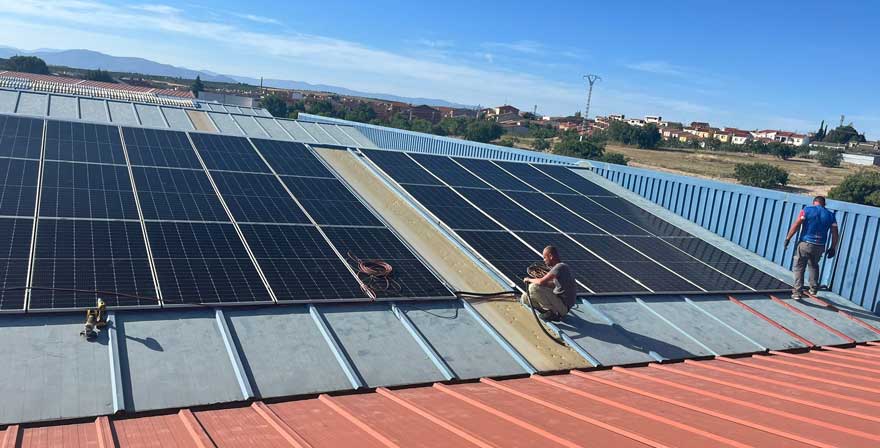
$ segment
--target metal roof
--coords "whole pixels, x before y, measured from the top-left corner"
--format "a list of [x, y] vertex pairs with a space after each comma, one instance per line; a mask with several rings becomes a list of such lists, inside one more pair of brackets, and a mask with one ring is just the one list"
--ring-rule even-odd
[[350, 395], [322, 395], [310, 399], [267, 403], [260, 401], [234, 407], [183, 409], [131, 418], [100, 417], [88, 421], [62, 424], [14, 425], [0, 431], [0, 447], [225, 447], [230, 446], [357, 447], [453, 447], [612, 446], [693, 447], [716, 446], [741, 447], [876, 447], [880, 439], [877, 428], [880, 391], [875, 379], [880, 372], [880, 345], [865, 345], [852, 348], [763, 355], [613, 369], [504, 380], [481, 379], [477, 382], [453, 384], [438, 382], [429, 387], [391, 390], [382, 387], [371, 393]]

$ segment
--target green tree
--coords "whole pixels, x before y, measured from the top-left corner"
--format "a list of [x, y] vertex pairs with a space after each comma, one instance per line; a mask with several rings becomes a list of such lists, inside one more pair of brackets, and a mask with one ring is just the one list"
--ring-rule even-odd
[[576, 138], [566, 138], [554, 145], [552, 152], [556, 154], [587, 159], [592, 159], [596, 160], [600, 158], [604, 155], [604, 142], [600, 142], [590, 139], [579, 140]]
[[859, 142], [865, 140], [864, 134], [859, 134], [857, 130], [851, 125], [840, 126], [828, 133], [822, 141], [843, 144], [849, 143], [851, 141]]
[[818, 129], [814, 137], [815, 141], [823, 141], [827, 133], [827, 128], [825, 124], [824, 120], [822, 120]]
[[470, 120], [466, 117], [445, 117], [440, 121], [439, 126], [442, 127], [446, 135], [455, 136], [461, 136], [465, 134], [468, 124]]
[[609, 163], [621, 165], [627, 165], [629, 160], [625, 155], [621, 153], [611, 152], [607, 152], [599, 159], [604, 162]]
[[89, 70], [84, 74], [84, 79], [94, 81], [113, 83], [117, 82], [110, 74], [110, 73], [99, 68], [100, 69], [94, 70]]
[[334, 108], [331, 102], [327, 100], [319, 100], [312, 103], [308, 105], [307, 109], [309, 113], [317, 115], [328, 116], [333, 116], [334, 112]]
[[7, 70], [29, 73], [48, 75], [50, 74], [47, 64], [40, 58], [32, 56], [25, 56], [15, 55], [6, 60], [5, 66]]
[[828, 197], [837, 200], [880, 207], [880, 172], [866, 170], [862, 170], [854, 174], [847, 176], [840, 184], [829, 191]]
[[778, 158], [783, 160], [787, 160], [792, 157], [796, 155], [797, 151], [793, 146], [777, 142], [772, 142], [766, 145], [768, 152]]
[[415, 118], [410, 123], [409, 129], [416, 132], [431, 133], [432, 129], [432, 125], [431, 122], [423, 119]]
[[786, 185], [788, 182], [789, 175], [787, 171], [771, 164], [758, 162], [760, 163], [735, 164], [734, 176], [741, 184], [763, 188], [774, 188]]
[[204, 91], [205, 87], [201, 79], [200, 80], [200, 75], [197, 75], [196, 79], [191, 83], [190, 89], [193, 94], [197, 96], [198, 96], [198, 93]]
[[354, 121], [364, 123], [368, 123], [375, 119], [377, 115], [373, 109], [366, 103], [361, 103], [355, 107], [347, 111], [344, 116], [344, 120]]
[[275, 94], [265, 96], [261, 101], [261, 105], [274, 117], [288, 117], [288, 107], [286, 102], [279, 96]]
[[537, 151], [544, 151], [551, 147], [550, 146], [550, 145], [545, 139], [541, 138], [536, 138], [532, 143], [532, 148], [536, 150]]
[[499, 138], [504, 132], [503, 128], [494, 121], [489, 121], [482, 120], [478, 121], [474, 121], [468, 124], [463, 137], [468, 140], [486, 143], [490, 142]]
[[816, 158], [820, 165], [827, 167], [839, 167], [843, 160], [843, 156], [841, 152], [835, 149], [831, 148], [819, 148]]

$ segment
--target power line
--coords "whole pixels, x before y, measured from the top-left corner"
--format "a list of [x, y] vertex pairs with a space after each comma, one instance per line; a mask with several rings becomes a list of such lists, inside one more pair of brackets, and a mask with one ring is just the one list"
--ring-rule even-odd
[[591, 102], [591, 98], [594, 85], [597, 81], [602, 79], [597, 75], [593, 74], [589, 74], [582, 77], [588, 82], [588, 92], [585, 112], [583, 119], [585, 127], [586, 125], [589, 114]]

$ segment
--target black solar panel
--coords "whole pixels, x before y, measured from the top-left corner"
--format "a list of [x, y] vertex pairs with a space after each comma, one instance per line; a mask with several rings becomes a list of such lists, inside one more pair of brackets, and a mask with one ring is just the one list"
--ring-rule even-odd
[[613, 197], [594, 197], [592, 199], [612, 211], [651, 233], [658, 236], [675, 237], [688, 237], [692, 235], [683, 230], [629, 202], [621, 198]]
[[242, 232], [276, 296], [279, 301], [337, 300], [344, 299], [364, 299], [368, 297], [344, 262], [338, 258], [329, 245], [313, 226], [256, 225], [241, 225]]
[[666, 238], [665, 240], [705, 263], [755, 289], [762, 290], [789, 289], [790, 285], [776, 279], [740, 261], [734, 257], [704, 241], [697, 238]]
[[610, 212], [588, 198], [578, 195], [574, 196], [570, 195], [554, 195], [552, 197], [571, 210], [579, 215], [584, 217], [597, 225], [610, 234], [619, 235], [650, 235], [647, 231]]
[[525, 163], [505, 162], [496, 161], [495, 163], [502, 168], [531, 186], [543, 192], [548, 193], [573, 194], [574, 192], [566, 186], [556, 181], [530, 165]]
[[222, 223], [147, 222], [147, 230], [164, 302], [168, 304], [267, 302], [271, 298], [232, 224]]
[[377, 226], [383, 225], [366, 206], [362, 203], [337, 179], [328, 179], [282, 176], [284, 182], [306, 210], [319, 225]]
[[54, 160], [125, 165], [126, 163], [118, 128], [114, 126], [101, 125], [84, 123], [64, 122], [48, 120], [46, 127], [46, 139], [45, 160]]
[[45, 161], [43, 167], [43, 183], [40, 206], [40, 216], [109, 219], [139, 219], [127, 167], [123, 165], [108, 165], [84, 163], [60, 162]]
[[722, 275], [716, 270], [698, 260], [663, 240], [655, 237], [623, 237], [625, 241], [647, 255], [699, 285], [707, 290], [722, 291], [747, 290], [747, 287], [729, 278]]
[[170, 131], [123, 127], [123, 136], [131, 165], [166, 167], [200, 169], [201, 165], [193, 148], [185, 133], [176, 131]]
[[504, 171], [490, 161], [486, 160], [462, 158], [455, 158], [455, 160], [482, 179], [496, 188], [503, 190], [530, 191], [535, 191], [535, 190]]
[[150, 220], [224, 221], [229, 219], [206, 174], [203, 170], [133, 167], [134, 179], [144, 218]]
[[0, 309], [5, 310], [24, 309], [25, 290], [31, 239], [33, 223], [33, 219], [19, 218], [0, 218]]
[[499, 226], [474, 207], [467, 203], [449, 187], [410, 185], [405, 185], [406, 190], [430, 211], [451, 228], [456, 229], [487, 230], [502, 230]]
[[522, 280], [526, 275], [527, 268], [530, 264], [541, 261], [540, 255], [518, 240], [511, 233], [504, 231], [457, 231], [455, 232], [477, 252], [494, 266], [509, 279], [522, 288]]
[[553, 229], [532, 215], [525, 209], [521, 207], [497, 191], [493, 190], [462, 188], [457, 188], [459, 192], [510, 230], [521, 231], [552, 231]]
[[33, 217], [36, 197], [38, 165], [38, 161], [4, 158], [0, 157], [0, 215]]
[[411, 159], [405, 153], [393, 151], [369, 150], [362, 150], [363, 153], [386, 173], [399, 183], [403, 183], [429, 185], [443, 185], [442, 183], [423, 169]]
[[333, 174], [328, 170], [306, 146], [300, 143], [258, 139], [252, 139], [254, 144], [272, 168], [280, 175], [290, 175], [333, 178]]
[[506, 192], [514, 200], [564, 232], [582, 233], [589, 234], [605, 234], [605, 232], [573, 213], [569, 211], [546, 196], [540, 193], [518, 192]]
[[39, 159], [42, 145], [43, 125], [43, 121], [38, 119], [4, 115], [0, 115], [0, 156], [5, 157], [11, 157], [35, 159]]
[[549, 165], [542, 165], [536, 164], [532, 166], [562, 183], [582, 194], [589, 196], [617, 196], [606, 189], [592, 182], [577, 174], [575, 170], [566, 167]]
[[[70, 308], [94, 306], [99, 297], [112, 306], [131, 306], [158, 305], [141, 227], [137, 222], [51, 219], [41, 218], [38, 223], [30, 309], [45, 309]], [[115, 295], [111, 293], [129, 294], [144, 297], [140, 298]]]
[[626, 262], [647, 261], [646, 257], [626, 245], [614, 237], [607, 236], [571, 234], [576, 240], [587, 247], [601, 257], [606, 260], [613, 263], [620, 262]]
[[270, 173], [269, 168], [246, 138], [220, 135], [191, 133], [191, 137], [208, 170], [223, 170], [262, 173]]
[[413, 153], [409, 155], [427, 169], [448, 184], [452, 186], [484, 188], [491, 188], [490, 186], [470, 173], [446, 156], [437, 156]]
[[308, 219], [274, 174], [257, 174], [233, 172], [214, 171], [211, 175], [221, 194], [236, 221], [241, 222], [284, 223], [309, 223]]
[[[408, 297], [448, 297], [452, 294], [437, 278], [431, 271], [427, 269], [403, 243], [389, 229], [371, 228], [328, 227], [324, 229], [331, 241], [344, 256], [352, 256], [361, 259], [381, 259], [391, 264], [393, 268], [393, 277], [400, 286], [400, 290], [386, 293], [380, 293], [379, 298]], [[356, 269], [354, 262], [350, 261], [351, 266]]]

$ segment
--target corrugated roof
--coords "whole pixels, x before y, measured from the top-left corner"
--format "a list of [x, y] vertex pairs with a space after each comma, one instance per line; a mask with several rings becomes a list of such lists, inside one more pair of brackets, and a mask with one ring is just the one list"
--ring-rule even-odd
[[186, 447], [283, 446], [306, 447], [457, 447], [610, 446], [695, 447], [718, 446], [741, 447], [876, 447], [880, 441], [877, 429], [880, 398], [880, 343], [844, 349], [815, 350], [798, 354], [787, 353], [620, 368], [496, 381], [485, 377], [477, 382], [391, 390], [383, 387], [371, 393], [333, 396], [324, 394], [310, 399], [269, 403], [257, 401], [241, 407], [184, 409], [157, 415], [106, 417], [84, 422], [12, 426], [0, 431], [0, 447]]

